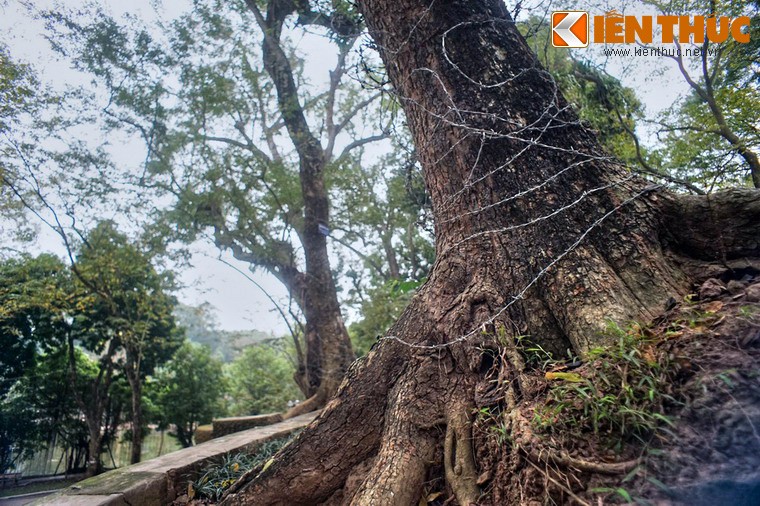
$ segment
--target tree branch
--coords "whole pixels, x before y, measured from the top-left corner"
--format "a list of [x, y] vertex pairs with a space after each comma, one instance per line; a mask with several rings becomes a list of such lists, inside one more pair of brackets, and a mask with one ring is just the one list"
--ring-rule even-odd
[[352, 150], [367, 144], [389, 138], [389, 133], [381, 133], [383, 134], [378, 134], [361, 139], [356, 140], [348, 144], [342, 151], [340, 155], [336, 158], [336, 162], [344, 159]]
[[326, 113], [326, 124], [328, 140], [328, 144], [325, 150], [325, 159], [331, 159], [337, 136], [340, 130], [336, 126], [334, 122], [335, 108], [335, 100], [338, 87], [345, 72], [345, 68], [346, 58], [353, 41], [349, 44], [341, 44], [339, 47], [339, 53], [337, 63], [335, 69], [329, 73], [330, 77], [330, 84], [327, 96]]
[[372, 259], [367, 255], [363, 253], [355, 248], [348, 242], [340, 238], [335, 237], [331, 235], [330, 238], [336, 242], [340, 244], [354, 253], [358, 256], [364, 261], [374, 270], [375, 270], [382, 279], [387, 279], [387, 275], [383, 271], [381, 267]]
[[348, 113], [338, 125], [336, 129], [336, 133], [338, 133], [344, 129], [356, 115], [377, 99], [382, 95], [382, 91], [376, 93], [369, 97], [361, 101], [352, 109]]
[[[291, 139], [301, 158], [311, 162], [307, 165], [321, 164], [323, 157], [323, 152], [319, 140], [312, 134], [305, 117], [304, 110], [299, 100], [297, 88], [289, 61], [279, 42], [279, 35], [282, 24], [287, 13], [283, 11], [269, 10], [268, 19], [264, 18], [254, 0], [246, 0], [246, 5], [253, 14], [264, 35], [264, 49], [263, 54], [264, 64], [273, 81], [277, 91], [278, 105]], [[277, 3], [273, 1], [270, 6]]]

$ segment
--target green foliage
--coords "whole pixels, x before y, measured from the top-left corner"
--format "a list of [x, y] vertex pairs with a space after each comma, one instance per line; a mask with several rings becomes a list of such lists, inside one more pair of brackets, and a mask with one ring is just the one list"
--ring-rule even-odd
[[424, 281], [407, 281], [391, 280], [369, 291], [367, 300], [362, 303], [360, 307], [363, 319], [349, 325], [349, 333], [356, 352], [360, 355], [366, 354], [379, 337], [385, 334], [392, 324], [396, 321], [408, 304], [417, 289]]
[[[750, 42], [746, 44], [738, 43], [730, 37], [725, 43], [704, 45], [708, 50], [706, 57], [684, 57], [684, 67], [693, 82], [689, 95], [676, 103], [660, 118], [661, 129], [659, 133], [662, 143], [657, 153], [666, 168], [678, 177], [689, 180], [708, 192], [727, 187], [751, 185], [749, 163], [741, 156], [739, 145], [757, 154], [760, 150], [760, 133], [756, 121], [760, 113], [760, 4], [755, 1], [726, 1], [684, 0], [663, 5], [658, 2], [650, 2], [675, 14], [711, 14], [713, 7], [718, 15], [734, 17], [742, 15], [750, 16]], [[729, 141], [726, 132], [736, 136], [739, 144]]]
[[[78, 412], [73, 416], [69, 405], [63, 406], [66, 393], [59, 390], [68, 388], [71, 382], [61, 376], [67, 369], [62, 361], [63, 369], [53, 367], [50, 358], [57, 357], [56, 365], [61, 366], [61, 355], [41, 355], [41, 350], [55, 350], [61, 346], [63, 333], [67, 325], [65, 314], [61, 311], [71, 294], [71, 278], [67, 269], [58, 259], [50, 255], [42, 255], [36, 258], [24, 257], [0, 263], [0, 473], [9, 468], [19, 458], [26, 458], [49, 439], [57, 423], [68, 425], [69, 415], [78, 421]], [[49, 392], [47, 387], [58, 388], [57, 392]]]
[[[666, 167], [679, 177], [692, 181], [707, 191], [711, 191], [728, 187], [751, 185], [747, 163], [730, 144], [717, 133], [720, 128], [708, 106], [694, 93], [665, 113], [661, 120], [663, 124], [663, 142], [660, 154]], [[737, 87], [731, 84], [715, 88], [715, 99], [722, 109], [728, 112], [726, 118], [729, 128], [738, 135], [749, 148], [756, 151], [760, 150], [760, 134], [756, 126], [756, 119], [760, 111], [760, 91], [757, 86]]]
[[293, 379], [295, 368], [284, 348], [284, 340], [272, 340], [268, 342], [248, 347], [230, 364], [225, 369], [230, 395], [230, 414], [234, 416], [251, 415], [282, 411], [286, 409], [289, 401], [301, 399], [302, 395]]
[[[607, 437], [614, 445], [632, 437], [644, 438], [672, 423], [663, 413], [665, 403], [675, 401], [669, 394], [672, 381], [666, 359], [655, 348], [655, 342], [648, 338], [635, 326], [626, 331], [614, 324], [608, 326], [609, 337], [617, 341], [615, 345], [590, 350], [587, 359], [588, 363], [577, 377], [580, 381], [560, 381], [552, 385], [545, 404], [536, 409], [533, 423], [537, 430], [548, 433], [576, 433], [588, 431]], [[562, 379], [553, 377], [558, 373], [547, 372], [547, 378]]]
[[635, 163], [636, 157], [635, 143], [627, 130], [634, 131], [636, 122], [643, 117], [643, 106], [631, 88], [623, 86], [619, 80], [594, 67], [589, 63], [576, 60], [571, 52], [563, 48], [555, 48], [548, 42], [551, 38], [548, 23], [540, 18], [533, 17], [519, 24], [519, 28], [545, 68], [551, 73], [564, 97], [574, 106], [580, 118], [594, 129], [600, 141], [607, 150], [621, 160], [629, 164]]
[[[107, 110], [113, 119], [110, 128], [131, 130], [145, 140], [149, 154], [145, 172], [138, 183], [154, 190], [170, 205], [156, 213], [159, 221], [149, 229], [154, 247], [161, 248], [172, 239], [188, 243], [201, 238], [211, 238], [219, 248], [229, 250], [253, 268], [267, 270], [293, 290], [293, 275], [303, 272], [304, 203], [302, 196], [300, 159], [282, 119], [286, 101], [278, 101], [273, 83], [263, 66], [260, 35], [249, 28], [258, 24], [244, 4], [197, 1], [190, 12], [156, 30], [131, 17], [115, 21], [97, 6], [83, 16], [60, 10], [44, 14], [50, 22], [58, 50], [75, 60], [78, 66], [96, 76], [112, 98]], [[311, 129], [323, 149], [327, 163], [322, 173], [329, 199], [331, 242], [339, 256], [338, 269], [352, 282], [345, 301], [359, 307], [371, 289], [393, 278], [415, 280], [425, 275], [432, 257], [432, 241], [414, 225], [421, 215], [421, 205], [410, 205], [408, 196], [425, 194], [416, 171], [400, 169], [409, 158], [395, 153], [370, 164], [359, 147], [343, 152], [340, 148], [388, 128], [386, 112], [371, 99], [373, 93], [345, 76], [333, 94], [311, 84], [304, 74], [304, 61], [283, 33], [281, 44], [288, 56], [298, 88], [296, 100], [301, 104]], [[325, 17], [309, 18], [354, 23], [357, 13], [350, 2], [312, 2], [307, 7]], [[337, 53], [346, 49], [346, 39], [332, 36]], [[348, 52], [348, 68], [355, 62], [356, 55]], [[302, 305], [300, 293], [292, 299]], [[338, 288], [346, 290], [346, 283], [338, 283]]]
[[[172, 314], [174, 299], [165, 292], [170, 288], [169, 278], [158, 273], [151, 264], [149, 256], [132, 243], [109, 222], [104, 222], [82, 237], [82, 244], [71, 254], [76, 258], [72, 267], [67, 267], [58, 259], [49, 255], [8, 260], [0, 265], [0, 358], [0, 394], [24, 401], [16, 406], [35, 406], [31, 411], [25, 408], [15, 416], [30, 426], [38, 427], [38, 435], [49, 441], [53, 433], [66, 445], [76, 445], [85, 463], [88, 438], [104, 436], [104, 443], [114, 436], [114, 423], [119, 421], [126, 402], [118, 396], [119, 370], [128, 378], [135, 404], [140, 406], [141, 386], [145, 376], [159, 363], [166, 360], [177, 346], [181, 333], [175, 325]], [[69, 390], [49, 389], [51, 384], [35, 382], [38, 375], [50, 377]], [[99, 358], [95, 362], [84, 359], [79, 347]], [[141, 427], [139, 414], [128, 412]], [[90, 433], [85, 435], [82, 420], [86, 420]], [[15, 433], [21, 442], [26, 441], [24, 434]]]
[[9, 392], [0, 399], [0, 473], [5, 472], [19, 459], [29, 458], [34, 452], [44, 447], [54, 440], [61, 446], [82, 456], [87, 448], [87, 428], [82, 419], [82, 414], [74, 398], [75, 392], [86, 398], [88, 390], [87, 386], [97, 375], [97, 365], [78, 348], [74, 354], [77, 372], [76, 381], [71, 381], [68, 356], [59, 350], [37, 357], [35, 364], [25, 370], [23, 376], [15, 382]]
[[[516, 341], [519, 348], [526, 360], [527, 365], [544, 370], [548, 368], [551, 364], [556, 363], [557, 359], [549, 352], [544, 349], [540, 344], [533, 342], [528, 336], [524, 336], [517, 336]], [[501, 329], [498, 329], [500, 333], [505, 332]]]
[[44, 445], [44, 436], [37, 425], [29, 422], [35, 416], [33, 407], [25, 404], [13, 396], [5, 395], [0, 398], [0, 474], [12, 471], [18, 459], [29, 458], [35, 451]]
[[619, 487], [614, 488], [610, 487], [600, 487], [592, 489], [591, 488], [591, 492], [604, 494], [606, 493], [610, 494], [614, 494], [620, 499], [629, 504], [633, 502], [633, 499], [630, 493], [625, 488]]
[[35, 89], [39, 84], [28, 66], [13, 62], [5, 45], [0, 44], [0, 133], [5, 133], [16, 121], [19, 115], [32, 106], [32, 100], [35, 95]]
[[[172, 280], [168, 273], [160, 273], [152, 266], [150, 257], [117, 230], [112, 222], [102, 222], [88, 234], [77, 255], [76, 266], [79, 280], [89, 292], [77, 302], [77, 322], [82, 325], [84, 332], [80, 337], [85, 346], [94, 352], [100, 352], [109, 340], [116, 338], [127, 354], [122, 364], [126, 367], [139, 367], [137, 374], [143, 376], [152, 371], [156, 364], [167, 359], [181, 342], [182, 332], [176, 326], [173, 315], [175, 299], [167, 293], [172, 287]], [[139, 355], [139, 366], [133, 362], [137, 357], [133, 355]]]
[[5, 45], [0, 41], [0, 211], [2, 215], [0, 230], [5, 242], [0, 248], [18, 254], [14, 242], [27, 243], [35, 237], [42, 222], [56, 229], [55, 210], [70, 217], [76, 216], [80, 225], [86, 218], [94, 218], [93, 209], [97, 207], [116, 207], [117, 201], [105, 196], [113, 191], [112, 180], [105, 175], [110, 167], [105, 151], [95, 145], [94, 136], [84, 135], [79, 127], [97, 128], [96, 121], [89, 113], [89, 95], [81, 90], [70, 90], [59, 95], [54, 93], [38, 79], [32, 66], [13, 60]]
[[356, 353], [363, 356], [376, 341], [377, 336], [384, 334], [405, 308], [414, 292], [424, 281], [435, 255], [432, 235], [425, 230], [424, 224], [429, 217], [429, 200], [416, 163], [399, 144], [389, 155], [380, 158], [377, 163], [347, 172], [335, 183], [340, 191], [340, 206], [334, 218], [339, 227], [345, 230], [344, 240], [362, 244], [364, 253], [357, 262], [350, 263], [345, 269], [344, 283], [350, 283], [345, 302], [359, 310], [361, 317], [348, 327]]
[[221, 462], [212, 464], [206, 468], [199, 479], [191, 483], [189, 490], [193, 498], [208, 499], [214, 501], [218, 501], [226, 490], [246, 472], [269, 461], [275, 454], [295, 437], [297, 431], [286, 437], [266, 442], [259, 446], [255, 454], [250, 455], [242, 453], [226, 455]]
[[497, 444], [501, 445], [510, 441], [511, 437], [509, 429], [500, 412], [494, 411], [488, 407], [484, 407], [476, 410], [476, 424], [488, 427], [490, 433], [496, 440]]
[[0, 395], [6, 392], [28, 367], [33, 365], [39, 349], [49, 349], [61, 344], [62, 335], [67, 323], [61, 308], [66, 304], [72, 290], [70, 272], [59, 259], [51, 255], [42, 255], [36, 258], [28, 257], [8, 260], [0, 264]]
[[210, 348], [186, 342], [174, 353], [172, 358], [157, 371], [154, 384], [151, 385], [157, 410], [157, 418], [161, 426], [174, 425], [177, 431], [173, 434], [184, 447], [191, 446], [193, 434], [198, 425], [210, 423], [213, 417], [224, 414], [224, 399], [225, 387], [221, 362], [211, 356]]

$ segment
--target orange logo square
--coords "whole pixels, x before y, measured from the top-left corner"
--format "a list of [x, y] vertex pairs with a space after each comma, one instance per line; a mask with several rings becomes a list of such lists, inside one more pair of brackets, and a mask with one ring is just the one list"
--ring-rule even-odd
[[554, 11], [551, 18], [552, 36], [552, 44], [554, 47], [577, 48], [588, 46], [588, 13], [584, 11]]

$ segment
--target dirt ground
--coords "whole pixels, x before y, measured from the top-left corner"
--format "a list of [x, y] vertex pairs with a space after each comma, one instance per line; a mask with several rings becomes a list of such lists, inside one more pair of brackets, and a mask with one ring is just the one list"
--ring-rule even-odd
[[[620, 504], [714, 506], [760, 506], [760, 271], [749, 269], [723, 273], [693, 285], [693, 292], [682, 301], [669, 300], [662, 315], [637, 330], [644, 343], [636, 352], [662, 364], [660, 397], [665, 400], [650, 408], [664, 417], [656, 430], [622, 441], [609, 437], [613, 430], [594, 432], [580, 422], [567, 426], [564, 411], [556, 421], [561, 428], [542, 432], [534, 422], [546, 406], [579, 401], [573, 389], [559, 390], [560, 399], [546, 371], [565, 371], [569, 381], [597, 381], [602, 356], [591, 362], [578, 361], [567, 368], [569, 361], [541, 364], [521, 379], [522, 399], [518, 406], [522, 423], [503, 423], [509, 417], [504, 406], [491, 408], [484, 424], [476, 421], [475, 442], [483, 487], [487, 492], [481, 499], [483, 505], [530, 505], [572, 504], [587, 505]], [[427, 504], [454, 504], [443, 487], [438, 496]], [[599, 386], [615, 395], [615, 385]]]
[[753, 272], [725, 273], [721, 278], [710, 278], [699, 287], [694, 305], [681, 304], [658, 325], [661, 330], [674, 329], [667, 345], [669, 353], [681, 360], [683, 382], [678, 391], [685, 406], [674, 410], [676, 426], [670, 434], [665, 434], [658, 446], [665, 453], [647, 459], [646, 466], [637, 484], [641, 494], [652, 499], [653, 504], [677, 503], [710, 506], [760, 506], [760, 274]]

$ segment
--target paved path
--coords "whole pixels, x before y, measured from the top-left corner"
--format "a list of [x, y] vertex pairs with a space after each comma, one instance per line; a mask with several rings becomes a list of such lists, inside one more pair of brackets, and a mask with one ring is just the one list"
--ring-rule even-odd
[[30, 504], [36, 500], [52, 494], [58, 492], [57, 490], [51, 490], [49, 491], [45, 491], [15, 496], [0, 498], [0, 506], [22, 506]]

